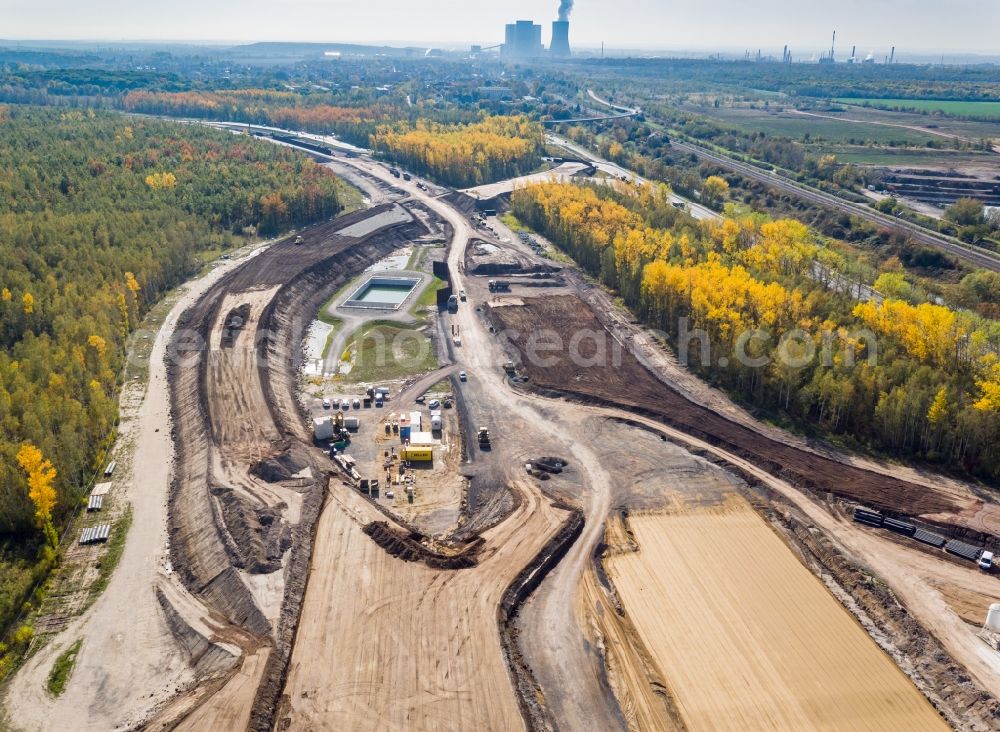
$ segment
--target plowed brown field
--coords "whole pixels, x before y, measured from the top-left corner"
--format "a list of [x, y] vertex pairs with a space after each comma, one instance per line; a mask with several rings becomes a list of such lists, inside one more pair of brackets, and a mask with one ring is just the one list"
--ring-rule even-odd
[[633, 517], [631, 523], [640, 551], [607, 559], [609, 574], [634, 625], [666, 681], [689, 729], [799, 730], [948, 730], [934, 709], [889, 658], [743, 499], [735, 496], [722, 506], [682, 509], [673, 513]]

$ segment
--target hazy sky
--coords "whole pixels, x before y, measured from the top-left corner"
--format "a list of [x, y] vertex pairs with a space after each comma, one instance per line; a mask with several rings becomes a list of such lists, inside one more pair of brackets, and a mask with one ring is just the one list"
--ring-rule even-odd
[[[0, 0], [0, 39], [276, 40], [329, 41], [408, 41], [441, 44], [501, 42], [504, 22], [527, 17], [546, 26], [543, 36], [548, 44], [548, 24], [555, 18], [559, 0], [494, 0], [490, 2], [439, 0]], [[873, 50], [879, 55], [895, 44], [901, 51], [952, 51], [1000, 53], [1000, 0], [714, 0], [707, 2], [672, 0], [577, 0], [572, 16], [571, 41], [578, 45], [636, 48], [707, 49], [779, 48], [787, 42], [801, 59], [829, 46], [830, 33], [836, 27], [841, 58], [856, 44], [861, 55]]]

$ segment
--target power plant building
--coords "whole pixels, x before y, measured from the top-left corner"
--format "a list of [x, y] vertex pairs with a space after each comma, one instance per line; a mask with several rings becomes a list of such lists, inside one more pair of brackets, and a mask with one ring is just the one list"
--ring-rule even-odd
[[505, 42], [502, 49], [502, 55], [507, 58], [535, 58], [541, 56], [545, 50], [542, 44], [542, 27], [529, 20], [519, 20], [512, 24], [507, 24], [505, 28]]

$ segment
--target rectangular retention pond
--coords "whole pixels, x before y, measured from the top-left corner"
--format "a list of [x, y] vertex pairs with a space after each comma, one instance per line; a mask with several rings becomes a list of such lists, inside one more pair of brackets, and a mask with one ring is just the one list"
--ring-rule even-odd
[[419, 278], [374, 276], [367, 280], [343, 303], [341, 307], [397, 310], [419, 283]]

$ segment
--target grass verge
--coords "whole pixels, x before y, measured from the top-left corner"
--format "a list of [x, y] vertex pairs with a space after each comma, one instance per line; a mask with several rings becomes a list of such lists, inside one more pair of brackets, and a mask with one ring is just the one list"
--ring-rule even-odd
[[59, 655], [54, 663], [47, 680], [47, 687], [50, 693], [55, 696], [61, 695], [65, 688], [71, 674], [77, 658], [78, 653], [82, 644], [82, 639], [79, 639], [65, 651]]
[[359, 333], [352, 337], [345, 350], [352, 355], [352, 366], [349, 373], [339, 377], [350, 383], [389, 381], [430, 371], [438, 367], [436, 354], [429, 338], [421, 332], [395, 323], [376, 323], [365, 325]]

